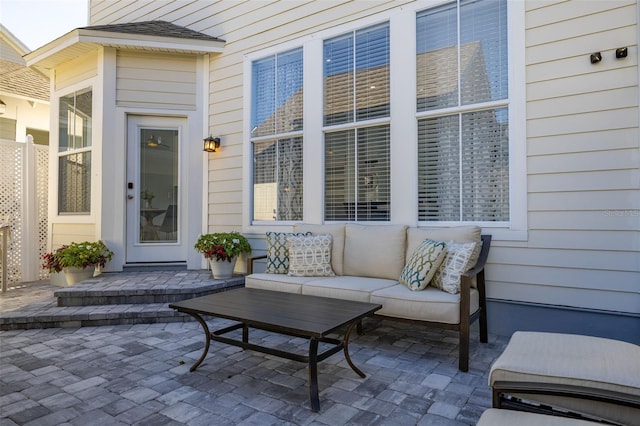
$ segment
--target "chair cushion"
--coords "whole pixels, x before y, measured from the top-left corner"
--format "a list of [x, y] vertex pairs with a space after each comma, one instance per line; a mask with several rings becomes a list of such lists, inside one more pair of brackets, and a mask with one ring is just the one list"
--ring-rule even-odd
[[559, 383], [621, 392], [640, 396], [640, 346], [616, 340], [596, 337], [571, 334], [517, 331], [512, 336], [506, 348], [491, 368], [489, 385], [496, 381], [505, 381]]
[[399, 282], [406, 285], [410, 290], [415, 291], [424, 290], [431, 280], [446, 256], [446, 244], [442, 242], [426, 239], [418, 247], [402, 270], [400, 275]]
[[[371, 294], [370, 302], [382, 304], [382, 309], [376, 312], [376, 314], [415, 320], [440, 322], [451, 324], [460, 324], [460, 294], [451, 294], [429, 286], [424, 291], [412, 291], [402, 284], [398, 284], [393, 286], [375, 291]], [[470, 296], [470, 315], [479, 309], [479, 295], [477, 289], [471, 289]]]
[[330, 266], [332, 238], [330, 234], [320, 234], [318, 235], [291, 235], [287, 236], [289, 256], [289, 270], [288, 275], [293, 276], [334, 276], [335, 274]]
[[524, 412], [520, 411], [496, 409], [491, 408], [484, 411], [479, 420], [476, 426], [566, 426], [596, 426], [598, 423], [583, 420], [554, 416]]
[[[493, 386], [496, 381], [503, 381], [556, 384], [583, 387], [595, 390], [614, 391], [640, 398], [640, 346], [625, 342], [603, 338], [571, 334], [517, 331], [513, 334], [506, 348], [492, 366], [489, 376], [489, 385]], [[633, 418], [638, 419], [640, 414], [639, 410], [628, 407], [572, 398], [564, 398], [556, 396], [528, 395], [527, 399], [614, 421], [625, 425]]]
[[345, 226], [344, 275], [390, 279], [396, 282], [405, 264], [406, 225], [364, 225], [349, 223]]
[[323, 225], [299, 223], [294, 225], [294, 232], [300, 233], [325, 234], [331, 234], [332, 238], [331, 261], [331, 267], [335, 274], [339, 275], [343, 275], [343, 264], [345, 235], [345, 224], [331, 224]]

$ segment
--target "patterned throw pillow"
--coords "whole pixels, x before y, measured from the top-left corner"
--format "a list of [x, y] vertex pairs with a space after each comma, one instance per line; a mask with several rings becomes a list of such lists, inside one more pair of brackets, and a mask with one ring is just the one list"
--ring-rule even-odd
[[407, 263], [404, 267], [399, 278], [399, 282], [404, 284], [412, 291], [424, 290], [431, 280], [437, 269], [444, 260], [446, 255], [446, 243], [429, 239], [425, 239], [416, 249]]
[[335, 274], [331, 267], [331, 256], [332, 236], [329, 234], [321, 234], [319, 235], [311, 235], [305, 236], [291, 235], [287, 236], [289, 255], [289, 270], [288, 275], [293, 276], [334, 276]]
[[310, 232], [304, 233], [296, 233], [296, 234], [277, 232], [267, 232], [266, 235], [267, 255], [266, 268], [266, 273], [279, 274], [287, 274], [289, 269], [289, 259], [287, 241], [287, 235], [310, 235]]
[[433, 278], [432, 283], [435, 287], [452, 294], [460, 293], [460, 275], [474, 265], [468, 265], [470, 258], [474, 252], [476, 246], [476, 242], [463, 243], [459, 243], [449, 240], [446, 244], [447, 256], [441, 266], [436, 272]]

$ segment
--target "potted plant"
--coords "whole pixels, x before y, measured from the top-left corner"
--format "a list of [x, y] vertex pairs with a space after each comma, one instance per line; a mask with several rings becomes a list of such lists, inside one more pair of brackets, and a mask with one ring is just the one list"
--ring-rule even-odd
[[141, 191], [141, 199], [145, 200], [145, 208], [152, 208], [152, 201], [155, 196], [153, 192], [148, 189], [145, 188], [145, 189]]
[[219, 279], [231, 278], [237, 258], [241, 254], [247, 254], [251, 252], [251, 246], [247, 239], [239, 233], [234, 231], [225, 233], [214, 233], [204, 234], [199, 237], [194, 247], [199, 252], [208, 260], [211, 267], [214, 278]]
[[64, 245], [53, 252], [45, 254], [43, 258], [44, 259], [43, 268], [48, 269], [50, 273], [57, 273], [64, 272], [67, 284], [72, 285], [78, 282], [93, 276], [97, 266], [104, 267], [107, 261], [111, 260], [114, 254], [106, 245], [102, 240], [95, 242], [91, 242], [87, 241], [78, 243], [73, 242], [68, 245]]

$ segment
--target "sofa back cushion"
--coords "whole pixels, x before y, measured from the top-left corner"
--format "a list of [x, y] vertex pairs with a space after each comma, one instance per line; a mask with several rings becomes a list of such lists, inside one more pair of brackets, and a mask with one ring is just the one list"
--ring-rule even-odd
[[344, 257], [344, 275], [392, 279], [397, 281], [405, 264], [406, 225], [363, 225], [351, 223], [346, 223], [345, 228]]
[[332, 238], [331, 255], [331, 267], [336, 275], [343, 275], [343, 260], [345, 236], [345, 224], [329, 224], [323, 225], [299, 223], [294, 225], [294, 232], [299, 233], [305, 233], [310, 232], [314, 235], [323, 234], [331, 234]]
[[477, 262], [481, 247], [481, 228], [477, 226], [457, 226], [459, 227], [439, 228], [418, 228], [412, 227], [407, 230], [407, 237], [406, 258], [408, 262], [413, 253], [420, 244], [427, 238], [432, 240], [445, 242], [452, 241], [460, 243], [471, 242], [476, 242], [475, 249], [469, 260], [469, 265], [474, 266]]

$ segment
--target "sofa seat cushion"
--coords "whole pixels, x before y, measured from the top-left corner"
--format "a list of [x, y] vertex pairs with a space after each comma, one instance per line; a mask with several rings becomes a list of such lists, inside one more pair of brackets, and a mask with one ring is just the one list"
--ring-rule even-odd
[[347, 223], [345, 229], [344, 264], [344, 275], [389, 279], [397, 281], [405, 264], [406, 226], [402, 225], [366, 225]]
[[399, 284], [396, 280], [382, 279], [351, 276], [336, 276], [317, 279], [304, 284], [302, 288], [302, 294], [325, 297], [364, 302], [369, 303], [371, 293], [377, 290], [397, 285]]
[[[492, 366], [489, 376], [489, 385], [493, 387], [495, 381], [504, 381], [524, 383], [542, 383], [581, 387], [595, 390], [613, 391], [629, 395], [636, 399], [640, 398], [640, 346], [631, 343], [610, 339], [589, 336], [558, 333], [516, 331], [512, 336], [506, 348]], [[526, 399], [609, 420], [617, 423], [629, 424], [630, 419], [640, 419], [640, 410], [622, 406], [572, 398], [544, 395], [528, 395]]]
[[[393, 286], [375, 291], [371, 295], [370, 303], [375, 303], [384, 306], [375, 314], [387, 316], [414, 320], [429, 321], [452, 324], [458, 324], [460, 320], [460, 294], [451, 294], [429, 286], [423, 291], [411, 291], [404, 285], [398, 284]], [[470, 299], [470, 315], [479, 309], [479, 295], [477, 289], [471, 289]]]
[[316, 277], [297, 277], [280, 274], [259, 273], [255, 273], [245, 277], [245, 287], [250, 288], [296, 293], [300, 294], [302, 285], [307, 282], [314, 279]]

